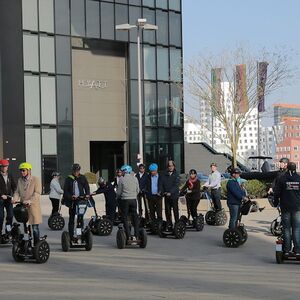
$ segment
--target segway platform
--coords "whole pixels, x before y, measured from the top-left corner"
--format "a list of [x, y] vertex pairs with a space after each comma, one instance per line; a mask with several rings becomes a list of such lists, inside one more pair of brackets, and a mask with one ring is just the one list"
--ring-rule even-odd
[[183, 239], [185, 235], [186, 231], [186, 224], [181, 220], [180, 220], [173, 225], [175, 226], [167, 226], [167, 222], [166, 221], [162, 221], [160, 224], [159, 229], [159, 235], [161, 238], [172, 237], [176, 238], [177, 239]]
[[118, 229], [116, 237], [117, 246], [119, 249], [123, 249], [127, 246], [137, 246], [141, 248], [146, 248], [147, 244], [147, 234], [144, 228], [140, 228], [139, 231], [139, 235], [138, 239], [134, 239], [133, 236], [127, 237], [123, 224], [118, 225]]

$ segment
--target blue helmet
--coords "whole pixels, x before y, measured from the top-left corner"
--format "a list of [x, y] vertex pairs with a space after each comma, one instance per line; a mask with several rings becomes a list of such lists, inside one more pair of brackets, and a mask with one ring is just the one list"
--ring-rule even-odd
[[128, 174], [132, 172], [132, 167], [128, 165], [124, 165], [121, 167], [121, 171], [125, 172], [123, 173], [128, 173]]
[[158, 165], [156, 163], [152, 163], [149, 167], [149, 171], [151, 172], [152, 171], [157, 171], [158, 169]]

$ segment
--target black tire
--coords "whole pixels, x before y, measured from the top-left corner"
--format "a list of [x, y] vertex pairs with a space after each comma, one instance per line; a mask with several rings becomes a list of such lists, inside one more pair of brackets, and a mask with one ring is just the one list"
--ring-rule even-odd
[[272, 221], [270, 227], [270, 231], [272, 235], [277, 236], [281, 236], [282, 234], [282, 227], [277, 220], [278, 219], [276, 219]]
[[238, 229], [240, 232], [242, 236], [242, 238], [240, 244], [241, 245], [242, 245], [246, 242], [248, 238], [248, 234], [246, 228], [243, 226], [239, 226]]
[[151, 222], [150, 229], [151, 233], [157, 235], [159, 232], [159, 227], [161, 222], [162, 224], [162, 221], [156, 219]]
[[224, 209], [223, 209], [220, 211], [216, 212], [215, 219], [215, 225], [218, 226], [224, 226], [227, 222], [227, 216]]
[[215, 225], [216, 214], [215, 211], [211, 210], [209, 211], [205, 214], [205, 220], [207, 225]]
[[85, 246], [85, 250], [87, 251], [91, 251], [93, 246], [93, 236], [90, 230], [87, 230], [84, 235]]
[[94, 218], [90, 218], [92, 219], [90, 220], [88, 225], [92, 233], [93, 234], [97, 235], [98, 233], [97, 231], [98, 223], [100, 220], [98, 219], [94, 220]]
[[113, 227], [113, 223], [108, 219], [101, 219], [97, 224], [97, 234], [101, 236], [108, 236], [112, 233]]
[[199, 214], [195, 220], [193, 220], [194, 228], [195, 226], [196, 231], [202, 231], [204, 227], [204, 218], [202, 214]]
[[232, 248], [236, 248], [240, 246], [240, 245], [242, 238], [241, 232], [236, 228], [232, 229], [226, 229], [223, 235], [223, 241], [226, 247]]
[[185, 235], [186, 231], [186, 226], [184, 222], [180, 220], [179, 221], [175, 223], [174, 228], [174, 235], [176, 239], [183, 239]]
[[163, 232], [166, 228], [166, 221], [163, 221], [159, 223], [158, 230], [158, 234], [160, 238], [166, 238], [167, 235]]
[[139, 236], [141, 243], [140, 241], [139, 247], [142, 248], [146, 248], [147, 244], [147, 234], [146, 232], [142, 227], [139, 231]]
[[276, 260], [277, 264], [282, 264], [284, 261], [283, 252], [281, 251], [276, 251]]
[[33, 254], [38, 264], [46, 263], [49, 258], [50, 254], [50, 249], [49, 245], [46, 240], [41, 240], [37, 242], [38, 243], [34, 246], [33, 253]]
[[13, 243], [12, 249], [12, 253], [13, 259], [17, 262], [24, 262], [25, 258], [26, 257], [24, 257], [19, 254], [20, 250], [20, 243], [18, 242], [14, 242], [16, 243]]
[[116, 239], [118, 249], [124, 249], [126, 245], [126, 234], [124, 230], [119, 229], [117, 232]]
[[62, 249], [64, 252], [68, 252], [70, 249], [70, 237], [69, 232], [65, 231], [62, 233], [61, 240]]
[[21, 231], [18, 225], [14, 225], [12, 226], [11, 235], [12, 241], [13, 243], [18, 240], [21, 234]]
[[65, 221], [63, 217], [60, 215], [56, 215], [49, 217], [48, 221], [48, 225], [50, 229], [55, 231], [59, 231], [63, 229], [65, 225]]

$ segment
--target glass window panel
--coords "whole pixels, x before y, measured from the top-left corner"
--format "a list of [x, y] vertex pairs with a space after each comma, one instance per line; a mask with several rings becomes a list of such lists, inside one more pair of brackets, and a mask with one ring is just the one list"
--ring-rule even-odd
[[179, 0], [169, 0], [169, 8], [170, 10], [181, 11], [181, 1]]
[[62, 34], [69, 35], [70, 33], [70, 15], [69, 0], [55, 0], [55, 30], [57, 34]]
[[170, 12], [169, 15], [169, 22], [170, 40], [170, 45], [181, 47], [181, 15], [174, 12]]
[[71, 77], [69, 76], [57, 76], [57, 80], [56, 84], [57, 88], [57, 112], [58, 124], [61, 125], [72, 125], [72, 101], [71, 90], [72, 92]]
[[149, 129], [145, 129], [145, 143], [149, 143], [156, 144], [157, 142], [157, 129], [152, 129], [153, 128]]
[[99, 2], [87, 0], [86, 3], [86, 23], [87, 37], [99, 38], [100, 36], [100, 10], [99, 6], [100, 6]]
[[40, 68], [41, 72], [55, 73], [55, 63], [54, 44], [54, 37], [46, 36], [40, 36]]
[[[144, 8], [143, 11], [143, 18], [145, 18], [146, 19], [148, 24], [155, 24], [155, 11], [150, 9]], [[143, 41], [147, 43], [155, 44], [155, 31], [153, 30], [143, 30]]]
[[155, 60], [156, 62], [155, 55], [155, 47], [152, 47], [144, 45], [144, 79], [156, 80], [156, 67]]
[[168, 0], [156, 0], [156, 6], [157, 8], [168, 9]]
[[145, 144], [145, 151], [144, 149], [145, 155], [145, 162], [148, 165], [154, 162], [157, 162], [157, 145], [156, 143], [154, 144]]
[[84, 1], [80, 0], [71, 0], [71, 35], [78, 36], [84, 36], [85, 34], [85, 14]]
[[158, 27], [157, 34], [157, 43], [159, 44], [168, 45], [168, 13], [164, 11], [158, 10], [156, 10], [156, 23]]
[[138, 86], [137, 81], [132, 80], [131, 82], [130, 89], [131, 100], [130, 103], [131, 125], [132, 126], [138, 126]]
[[181, 82], [182, 68], [182, 64], [181, 66], [182, 61], [181, 56], [181, 51], [180, 49], [176, 49], [170, 48], [170, 79], [173, 81]]
[[158, 83], [158, 121], [159, 125], [165, 126], [169, 126], [169, 84], [162, 83]]
[[56, 133], [56, 129], [42, 129], [42, 151], [43, 155], [56, 155], [57, 153], [57, 144]]
[[[161, 170], [165, 170], [167, 165], [167, 163], [170, 158], [169, 144], [168, 143], [164, 143], [160, 142], [158, 145], [158, 154], [159, 160], [158, 162]], [[159, 138], [161, 134], [163, 137], [163, 133], [160, 132], [159, 134]]]
[[145, 111], [145, 125], [148, 126], [157, 126], [157, 101], [156, 84], [154, 83], [149, 82], [145, 82], [144, 87], [144, 91]]
[[39, 31], [43, 31], [53, 33], [54, 31], [54, 9], [53, 0], [39, 0]]
[[37, 4], [37, 0], [22, 0], [22, 21], [23, 29], [27, 30], [38, 31], [38, 19]]
[[37, 177], [41, 178], [41, 142], [40, 129], [32, 128], [26, 128], [25, 131], [25, 135], [26, 155], [26, 161], [30, 162], [32, 166], [32, 174]]
[[[136, 7], [130, 6], [129, 9], [129, 24], [134, 25], [132, 24], [136, 24], [137, 20], [137, 19], [141, 18], [141, 9], [140, 7]], [[133, 42], [137, 42], [137, 29], [135, 28], [131, 28], [129, 32], [130, 36], [130, 41]]]
[[128, 0], [115, 0], [116, 3], [128, 4]]
[[42, 124], [56, 124], [56, 102], [55, 77], [48, 77], [42, 76], [41, 79], [41, 98], [42, 120]]
[[158, 135], [158, 139], [159, 143], [169, 143], [170, 141], [170, 130], [168, 129], [163, 128], [159, 128]]
[[172, 134], [171, 140], [172, 138], [172, 143], [182, 143], [183, 141], [183, 129], [172, 129], [171, 135]]
[[151, 7], [155, 7], [155, 0], [143, 0], [143, 5], [146, 6]]
[[179, 87], [175, 86], [177, 85], [172, 84], [171, 87], [171, 92], [172, 110], [172, 126], [182, 126], [182, 100], [180, 94]]
[[157, 47], [157, 79], [159, 80], [163, 80], [168, 81], [169, 79], [169, 53], [168, 48]]
[[69, 37], [61, 36], [56, 36], [56, 73], [61, 74], [71, 74], [71, 70], [70, 43], [70, 39]]
[[34, 71], [38, 72], [39, 70], [39, 65], [38, 58], [39, 60], [38, 49], [38, 36], [36, 35], [24, 34], [23, 37], [23, 46], [24, 66], [24, 70], [29, 71]]
[[130, 163], [133, 167], [137, 165], [138, 161], [137, 156], [139, 150], [138, 149], [138, 128], [136, 127], [131, 127], [130, 130], [130, 139], [129, 137], [130, 145]]
[[[116, 20], [115, 21], [116, 25], [121, 24], [127, 24], [128, 22], [128, 6], [115, 4], [115, 16]], [[128, 30], [116, 30], [116, 39], [119, 40], [124, 41], [128, 41], [128, 34], [129, 34]]]
[[182, 155], [183, 151], [182, 150], [183, 147], [181, 143], [175, 143], [177, 144], [173, 144], [173, 160], [174, 160], [176, 165], [176, 169], [178, 173], [182, 173], [183, 172], [182, 165], [183, 158]]
[[103, 2], [102, 4], [101, 2], [101, 37], [104, 39], [114, 39], [114, 30], [115, 32], [114, 25], [114, 8], [113, 4]]
[[24, 79], [24, 90], [25, 120], [25, 124], [40, 124], [40, 98], [39, 77], [37, 76], [29, 75], [25, 74]]
[[129, 0], [129, 4], [132, 5], [141, 5], [141, 0]]

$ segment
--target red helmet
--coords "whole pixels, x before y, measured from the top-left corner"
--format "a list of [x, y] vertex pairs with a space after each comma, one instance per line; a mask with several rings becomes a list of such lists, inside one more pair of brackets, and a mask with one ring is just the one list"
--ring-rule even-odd
[[9, 161], [5, 159], [1, 159], [3, 160], [0, 160], [0, 166], [9, 166]]

